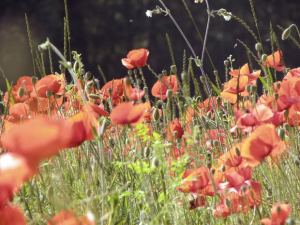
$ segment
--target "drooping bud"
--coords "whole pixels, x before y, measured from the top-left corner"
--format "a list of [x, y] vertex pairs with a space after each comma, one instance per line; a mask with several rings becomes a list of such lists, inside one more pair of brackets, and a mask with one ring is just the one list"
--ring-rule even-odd
[[293, 26], [296, 26], [293, 24], [291, 25], [282, 32], [282, 37], [281, 35], [282, 40], [287, 40], [289, 37], [291, 33]]

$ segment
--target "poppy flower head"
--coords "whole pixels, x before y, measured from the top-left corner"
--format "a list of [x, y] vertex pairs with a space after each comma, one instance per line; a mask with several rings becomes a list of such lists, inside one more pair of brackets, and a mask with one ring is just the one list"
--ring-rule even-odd
[[129, 70], [142, 67], [146, 65], [149, 54], [149, 50], [148, 50], [144, 48], [139, 48], [141, 49], [136, 49], [129, 51], [126, 58], [123, 58], [121, 61], [124, 67], [125, 66]]
[[124, 103], [121, 103], [114, 108], [113, 109], [110, 115], [110, 117], [112, 124], [117, 125], [134, 124], [140, 121], [143, 117], [143, 116], [148, 109], [149, 107], [148, 103], [142, 103], [134, 105], [132, 102], [128, 102]]
[[178, 81], [176, 75], [171, 75], [169, 76], [162, 76], [161, 79], [156, 82], [153, 86], [151, 90], [152, 95], [155, 97], [160, 99], [163, 100], [167, 99], [167, 93], [168, 89], [170, 89], [174, 92], [172, 93], [177, 93], [179, 89], [179, 86]]
[[47, 93], [50, 92], [53, 94], [62, 94], [64, 86], [63, 85], [63, 79], [62, 75], [48, 75], [37, 81], [37, 82], [35, 85], [36, 93], [37, 91], [37, 96], [40, 97], [47, 98]]
[[283, 63], [283, 55], [282, 51], [279, 50], [267, 56], [265, 63], [266, 66], [274, 69], [279, 72], [282, 72], [285, 68], [284, 64]]

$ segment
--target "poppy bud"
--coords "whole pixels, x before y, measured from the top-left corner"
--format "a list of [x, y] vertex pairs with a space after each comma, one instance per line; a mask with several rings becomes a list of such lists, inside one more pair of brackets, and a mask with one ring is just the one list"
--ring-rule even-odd
[[236, 147], [235, 150], [237, 156], [240, 156], [241, 154], [240, 149]]
[[89, 94], [89, 98], [92, 99], [96, 100], [101, 98], [100, 97], [100, 96], [96, 94]]
[[283, 31], [282, 36], [281, 35], [282, 40], [284, 40], [288, 39], [291, 33], [292, 29], [294, 25], [293, 23], [292, 25], [291, 25]]
[[177, 74], [177, 69], [176, 65], [171, 65], [170, 70], [171, 74]]
[[99, 79], [94, 79], [94, 82], [97, 89], [100, 89], [100, 84]]
[[147, 145], [143, 150], [143, 156], [146, 158], [148, 158], [150, 154], [150, 149]]
[[265, 54], [264, 53], [261, 57], [261, 61], [265, 62], [266, 61], [268, 56]]
[[283, 140], [285, 140], [285, 130], [283, 128], [279, 128], [278, 133], [279, 137]]
[[160, 118], [160, 114], [159, 109], [155, 108], [154, 108], [152, 115], [154, 121], [158, 121]]
[[224, 60], [224, 64], [227, 68], [228, 67], [230, 63], [229, 60]]
[[258, 42], [258, 43], [255, 44], [255, 48], [257, 52], [261, 52], [262, 50], [262, 44]]
[[35, 85], [38, 80], [38, 78], [34, 76], [32, 78], [32, 84]]
[[171, 99], [173, 95], [173, 93], [172, 89], [168, 89], [166, 94], [168, 99]]
[[92, 73], [88, 71], [88, 72], [85, 73], [84, 78], [86, 81], [90, 80], [92, 77]]
[[160, 162], [159, 159], [158, 159], [155, 157], [153, 158], [151, 163], [152, 167], [157, 168], [160, 166]]
[[20, 88], [19, 88], [18, 92], [18, 96], [21, 97], [23, 97], [25, 93], [25, 89], [22, 87]]
[[49, 98], [53, 95], [52, 91], [48, 90], [46, 92], [46, 97]]
[[168, 75], [166, 70], [163, 70], [162, 73], [163, 76], [167, 76]]

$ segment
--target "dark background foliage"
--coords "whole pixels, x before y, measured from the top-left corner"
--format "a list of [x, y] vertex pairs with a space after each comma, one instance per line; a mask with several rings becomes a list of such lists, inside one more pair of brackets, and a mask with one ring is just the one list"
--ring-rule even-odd
[[[68, 0], [70, 21], [72, 49], [81, 53], [87, 70], [98, 76], [97, 64], [101, 66], [109, 79], [126, 75], [126, 69], [121, 66], [120, 59], [125, 56], [130, 49], [144, 47], [150, 50], [149, 62], [158, 73], [164, 69], [168, 69], [171, 64], [171, 59], [166, 40], [166, 33], [169, 34], [175, 52], [176, 62], [180, 69], [182, 62], [183, 49], [186, 49], [189, 57], [190, 52], [169, 18], [162, 15], [157, 15], [152, 18], [147, 18], [144, 12], [148, 9], [152, 9], [160, 3], [156, 0]], [[32, 75], [33, 71], [30, 50], [28, 43], [24, 16], [25, 12], [29, 19], [33, 38], [36, 44], [42, 43], [48, 36], [59, 49], [63, 49], [64, 19], [64, 0], [0, 0], [0, 66], [10, 80], [14, 80], [21, 75]], [[222, 17], [214, 17], [212, 21], [209, 36], [208, 49], [217, 68], [223, 77], [223, 61], [231, 54], [237, 59], [236, 66], [240, 66], [247, 60], [244, 48], [240, 45], [235, 46], [237, 38], [241, 39], [253, 49], [256, 42], [240, 24], [232, 20], [226, 23]], [[281, 34], [276, 25], [286, 27], [292, 23], [300, 25], [300, 5], [299, 0], [257, 0], [255, 4], [264, 46], [270, 52], [269, 31], [270, 23], [272, 23], [277, 34]], [[202, 46], [198, 35], [186, 11], [182, 0], [170, 1], [164, 1], [168, 6], [188, 37], [199, 56]], [[243, 19], [255, 30], [254, 24], [251, 14], [249, 2], [245, 0], [218, 0], [210, 2], [212, 9], [225, 8]], [[185, 0], [193, 15], [202, 34], [204, 33], [206, 21], [206, 13], [205, 4], [195, 4], [193, 0]], [[299, 66], [299, 52], [290, 41], [281, 43], [288, 66]], [[208, 72], [212, 74], [212, 69], [207, 60], [205, 66]]]

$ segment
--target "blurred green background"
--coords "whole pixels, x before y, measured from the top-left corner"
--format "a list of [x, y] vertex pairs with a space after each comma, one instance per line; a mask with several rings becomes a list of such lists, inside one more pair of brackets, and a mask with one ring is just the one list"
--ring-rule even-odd
[[[149, 62], [155, 70], [159, 72], [164, 69], [168, 69], [171, 64], [171, 60], [166, 41], [166, 32], [170, 36], [179, 69], [182, 62], [182, 56], [184, 48], [190, 54], [185, 44], [169, 18], [162, 15], [156, 15], [151, 18], [146, 17], [145, 12], [160, 3], [156, 0], [68, 0], [71, 32], [71, 47], [81, 53], [87, 70], [98, 76], [97, 64], [101, 66], [108, 78], [126, 76], [126, 69], [122, 67], [120, 60], [125, 56], [130, 49], [144, 47], [150, 50]], [[0, 0], [0, 66], [11, 81], [22, 75], [32, 75], [33, 71], [29, 45], [28, 44], [24, 14], [27, 13], [30, 23], [34, 41], [38, 44], [44, 42], [48, 36], [58, 48], [63, 49], [63, 36], [64, 0]], [[212, 21], [209, 36], [208, 48], [215, 64], [223, 77], [223, 61], [230, 53], [237, 59], [236, 66], [242, 65], [247, 58], [244, 49], [239, 44], [235, 47], [237, 37], [254, 49], [255, 42], [246, 30], [233, 20], [226, 22], [222, 17], [214, 17]], [[286, 27], [292, 23], [300, 25], [300, 5], [299, 0], [256, 0], [255, 5], [264, 44], [270, 51], [269, 34], [270, 21], [279, 35], [281, 34], [275, 25]], [[181, 26], [198, 54], [201, 52], [201, 43], [196, 31], [186, 11], [182, 0], [164, 0]], [[249, 2], [245, 0], [219, 0], [210, 2], [212, 9], [225, 8], [246, 21], [255, 29], [251, 14]], [[185, 0], [191, 11], [201, 32], [204, 33], [206, 21], [206, 13], [205, 4], [195, 4], [193, 0]], [[282, 46], [288, 66], [299, 66], [300, 51], [290, 42], [283, 42]], [[211, 74], [211, 68], [206, 59], [205, 69]], [[3, 79], [1, 78], [1, 87], [3, 87]]]

